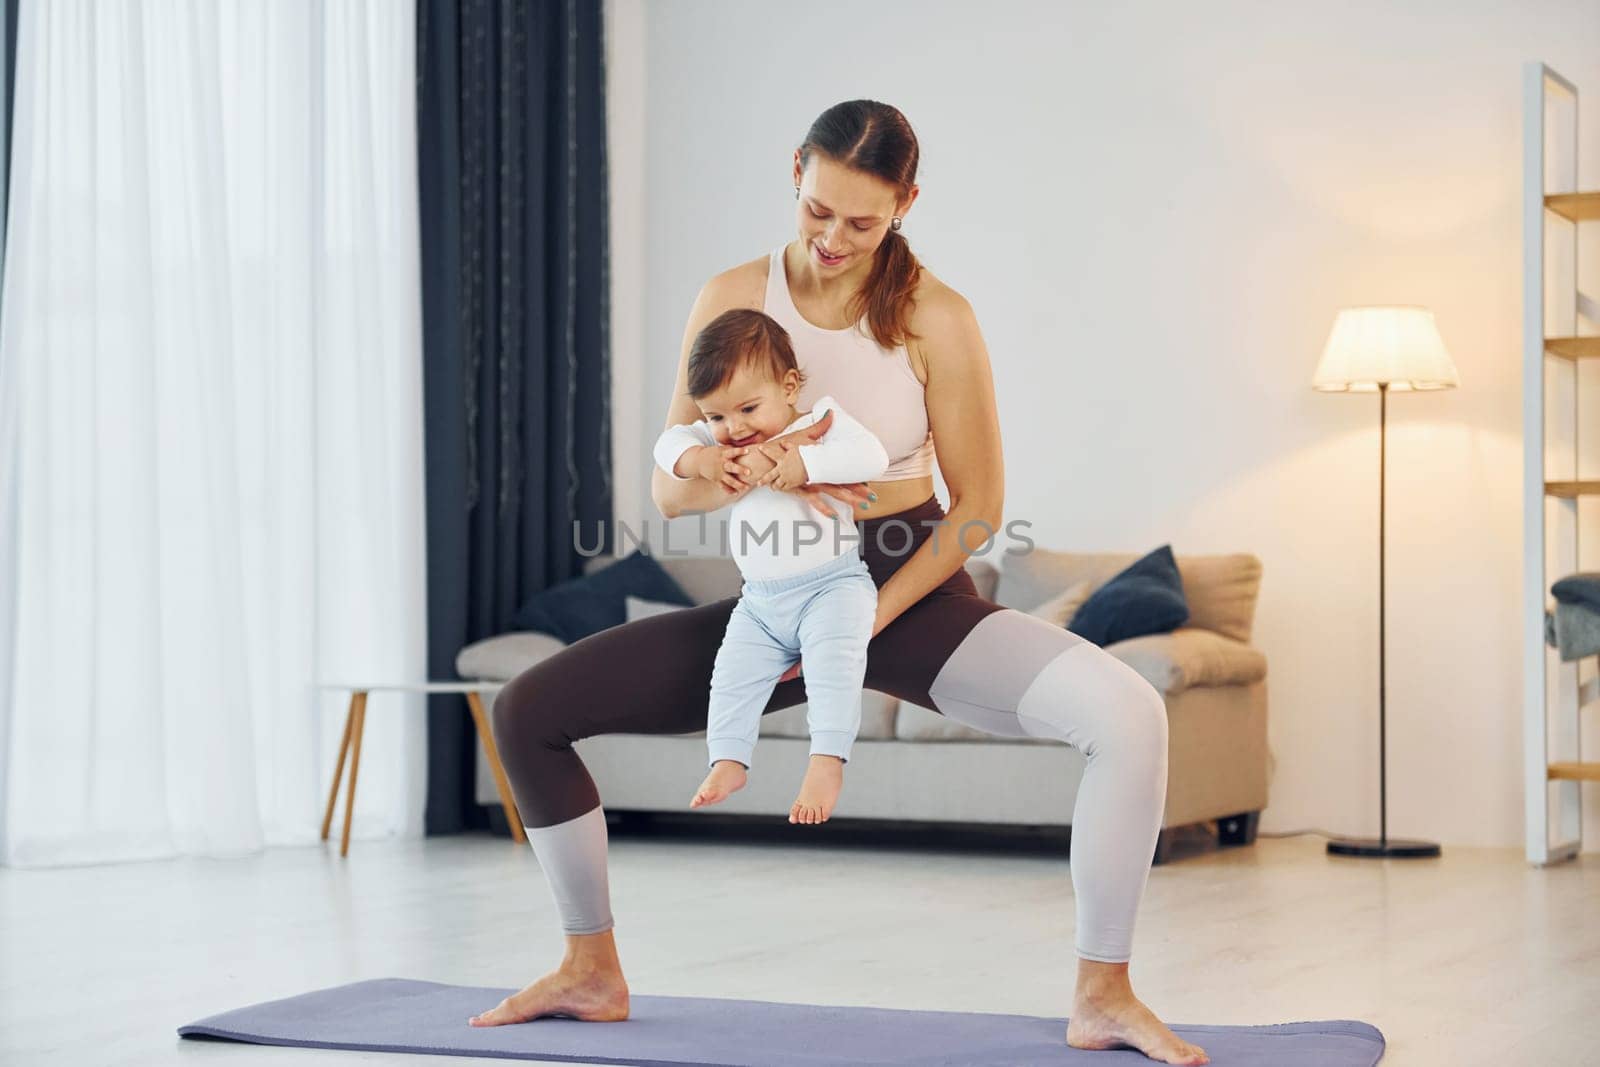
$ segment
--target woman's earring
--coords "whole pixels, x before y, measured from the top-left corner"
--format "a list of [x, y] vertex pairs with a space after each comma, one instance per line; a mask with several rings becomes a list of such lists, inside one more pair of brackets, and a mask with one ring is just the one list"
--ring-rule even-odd
[[797, 184], [795, 187], [795, 196], [798, 201], [800, 194], [800, 188]]
[[891, 218], [891, 230], [897, 232], [901, 230], [902, 226], [902, 220], [900, 216], [896, 216]]

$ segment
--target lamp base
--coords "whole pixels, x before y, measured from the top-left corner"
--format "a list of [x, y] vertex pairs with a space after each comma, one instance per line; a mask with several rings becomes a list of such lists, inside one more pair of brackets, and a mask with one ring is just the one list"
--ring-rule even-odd
[[1438, 857], [1441, 852], [1440, 844], [1410, 839], [1387, 838], [1383, 840], [1368, 838], [1339, 838], [1328, 840], [1326, 852], [1331, 855], [1389, 858], [1425, 858]]

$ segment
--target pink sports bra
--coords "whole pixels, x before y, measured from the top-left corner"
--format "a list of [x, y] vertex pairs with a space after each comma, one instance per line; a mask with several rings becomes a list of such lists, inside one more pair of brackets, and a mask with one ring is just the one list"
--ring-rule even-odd
[[876, 435], [890, 457], [890, 466], [878, 480], [903, 480], [931, 475], [936, 452], [927, 416], [924, 387], [915, 376], [904, 344], [889, 350], [879, 345], [862, 326], [837, 330], [820, 328], [802, 317], [792, 299], [786, 275], [784, 246], [771, 253], [763, 310], [789, 332], [797, 361], [807, 378], [796, 401], [796, 407], [806, 412], [823, 395], [833, 395], [843, 409]]

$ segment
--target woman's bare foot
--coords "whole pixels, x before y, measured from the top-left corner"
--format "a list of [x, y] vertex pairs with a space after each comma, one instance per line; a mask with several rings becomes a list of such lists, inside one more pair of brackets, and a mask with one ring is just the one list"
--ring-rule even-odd
[[828, 820], [835, 806], [842, 787], [843, 761], [836, 756], [812, 755], [797, 798], [791, 809], [789, 820], [792, 824], [819, 824]]
[[1133, 994], [1126, 964], [1112, 964], [1080, 959], [1074, 1007], [1067, 1030], [1067, 1044], [1076, 1048], [1097, 1050], [1130, 1047], [1137, 1049], [1154, 1060], [1171, 1064], [1202, 1065], [1211, 1062], [1202, 1048], [1180, 1039]]
[[503, 1025], [557, 1015], [588, 1021], [622, 1021], [629, 1017], [629, 992], [617, 957], [612, 932], [593, 935], [569, 935], [567, 955], [558, 969], [504, 1000], [496, 1007], [471, 1018], [468, 1023], [475, 1027]]
[[739, 762], [732, 760], [717, 760], [691, 800], [689, 807], [694, 808], [715, 804], [744, 787], [747, 781], [746, 768]]

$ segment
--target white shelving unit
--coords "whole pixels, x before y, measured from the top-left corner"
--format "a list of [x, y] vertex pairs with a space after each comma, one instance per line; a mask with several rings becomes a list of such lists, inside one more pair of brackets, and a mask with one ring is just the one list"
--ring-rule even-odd
[[1575, 857], [1582, 843], [1582, 781], [1600, 781], [1600, 762], [1583, 761], [1582, 727], [1600, 683], [1585, 680], [1581, 663], [1563, 663], [1544, 638], [1550, 584], [1583, 568], [1585, 540], [1584, 513], [1600, 502], [1600, 408], [1591, 411], [1600, 392], [1592, 373], [1600, 370], [1600, 336], [1595, 336], [1597, 316], [1594, 299], [1583, 294], [1579, 251], [1594, 246], [1589, 236], [1600, 219], [1600, 192], [1583, 192], [1578, 175], [1578, 88], [1545, 65], [1534, 61], [1524, 72], [1524, 447], [1524, 726], [1527, 860], [1541, 865]]

